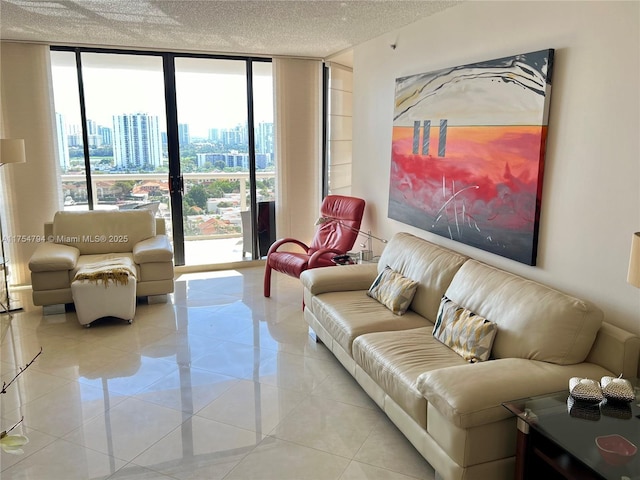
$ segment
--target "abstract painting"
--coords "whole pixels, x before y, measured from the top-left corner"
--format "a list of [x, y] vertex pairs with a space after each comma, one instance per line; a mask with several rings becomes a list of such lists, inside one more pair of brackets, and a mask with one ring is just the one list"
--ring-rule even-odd
[[529, 265], [535, 265], [536, 257], [542, 186], [554, 49], [539, 51], [403, 77], [396, 79], [388, 217], [428, 231]]

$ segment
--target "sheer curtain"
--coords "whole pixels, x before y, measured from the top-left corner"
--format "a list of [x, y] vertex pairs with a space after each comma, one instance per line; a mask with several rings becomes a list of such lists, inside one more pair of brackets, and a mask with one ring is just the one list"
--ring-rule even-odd
[[277, 179], [276, 226], [278, 238], [292, 237], [308, 243], [313, 237], [315, 221], [318, 215], [321, 201], [321, 171], [322, 85], [322, 61], [284, 58], [273, 58], [273, 71], [275, 95], [274, 109], [275, 137], [275, 152], [278, 175]]
[[53, 101], [49, 50], [49, 46], [21, 43], [1, 42], [0, 47], [0, 73], [1, 107], [0, 138], [23, 138], [25, 142], [26, 163], [2, 166], [0, 170], [0, 188], [2, 192], [2, 208], [0, 212], [3, 222], [3, 233], [6, 238], [5, 251], [9, 262], [10, 284], [30, 284], [29, 259], [43, 234], [43, 223], [51, 221], [55, 212], [62, 208], [61, 193], [59, 189], [57, 151], [55, 147], [55, 119]]

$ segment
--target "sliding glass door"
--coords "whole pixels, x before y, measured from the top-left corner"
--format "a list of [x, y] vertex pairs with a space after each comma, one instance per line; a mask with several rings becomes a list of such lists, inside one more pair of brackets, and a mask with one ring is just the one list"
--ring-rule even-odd
[[273, 97], [271, 63], [260, 59], [219, 58], [148, 52], [123, 52], [64, 48], [51, 53], [62, 187], [66, 209], [150, 209], [158, 217], [165, 218], [167, 230], [173, 242], [177, 265], [217, 264], [258, 258], [255, 206], [260, 202], [273, 200], [275, 179], [273, 156]]
[[[255, 109], [255, 104], [271, 100], [270, 63], [262, 71], [262, 77], [257, 81], [248, 69], [250, 63], [224, 59], [192, 58], [175, 58], [175, 71], [180, 157], [179, 167], [183, 183], [182, 214], [185, 243], [185, 259], [187, 264], [197, 264], [204, 260], [213, 263], [230, 258], [237, 260], [252, 256], [254, 250], [251, 226], [255, 217], [251, 207], [256, 172], [269, 172], [269, 176], [260, 179], [260, 191], [255, 193], [270, 200], [273, 196], [273, 175], [272, 108]], [[262, 115], [257, 123], [254, 113], [257, 109]], [[255, 126], [252, 135], [249, 126], [252, 122]]]

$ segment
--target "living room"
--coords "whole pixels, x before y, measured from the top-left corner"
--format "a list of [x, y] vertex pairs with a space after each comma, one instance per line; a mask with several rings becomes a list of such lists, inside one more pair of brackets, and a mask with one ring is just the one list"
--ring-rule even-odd
[[[631, 236], [640, 223], [640, 91], [640, 6], [639, 2], [465, 2], [353, 47], [353, 164], [351, 193], [368, 201], [362, 227], [388, 240], [397, 232], [408, 232], [481, 261], [588, 300], [603, 310], [607, 322], [640, 335], [640, 291], [626, 282]], [[528, 266], [429, 233], [387, 217], [392, 124], [395, 79], [407, 75], [547, 48], [555, 48], [555, 58], [536, 265]], [[356, 458], [342, 478], [374, 478], [375, 473], [388, 478], [431, 478], [427, 463], [406, 469], [384, 461], [380, 450], [363, 448], [359, 465]], [[301, 288], [294, 280], [277, 276], [276, 306], [259, 301], [263, 316], [276, 315], [280, 308], [298, 343], [303, 325], [294, 325], [299, 312]], [[316, 198], [290, 209], [291, 218], [278, 224], [284, 226], [279, 236], [292, 235], [306, 241], [313, 235], [313, 217], [321, 198]], [[176, 312], [205, 299], [196, 282], [189, 289], [187, 277], [176, 282]], [[260, 273], [240, 274], [228, 271], [234, 296], [246, 289], [256, 287], [250, 297], [260, 297]], [[49, 221], [53, 211], [34, 213], [34, 232], [39, 232], [43, 221]], [[324, 373], [343, 385], [349, 380], [330, 364]], [[304, 349], [325, 361], [330, 361], [320, 347], [304, 342]], [[3, 452], [3, 477], [20, 478], [16, 467], [4, 472], [7, 460]], [[367, 402], [349, 385], [342, 394], [357, 396], [356, 403]], [[115, 455], [118, 470], [133, 458]], [[125, 338], [117, 334], [108, 340], [110, 348]], [[149, 306], [152, 312], [143, 316], [158, 314], [164, 306]], [[38, 362], [24, 376], [24, 383], [37, 370]], [[297, 436], [283, 427], [280, 438]], [[319, 197], [319, 185], [304, 192]], [[38, 320], [31, 319], [29, 328], [36, 333]], [[156, 477], [146, 470], [150, 478], [165, 478], [152, 467]], [[55, 325], [52, 321], [44, 328], [50, 335]], [[387, 442], [404, 440], [390, 433]], [[415, 462], [407, 445], [407, 463]], [[317, 478], [340, 478], [341, 472]], [[385, 245], [373, 244], [378, 255]], [[212, 278], [223, 278], [223, 272], [212, 273]], [[245, 278], [241, 289], [237, 284], [239, 276]], [[80, 440], [77, 434], [70, 443], [77, 445]], [[139, 333], [153, 335], [148, 327]], [[90, 478], [106, 476], [103, 470]], [[58, 318], [66, 329], [73, 326]], [[171, 313], [162, 321], [171, 323]], [[32, 436], [30, 446], [39, 445]], [[302, 178], [316, 178], [317, 173]], [[29, 412], [24, 421], [29, 426]]]

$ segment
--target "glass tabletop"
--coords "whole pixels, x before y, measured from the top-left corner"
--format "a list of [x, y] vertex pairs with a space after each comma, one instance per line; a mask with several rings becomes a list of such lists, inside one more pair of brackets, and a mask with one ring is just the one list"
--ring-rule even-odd
[[598, 437], [601, 445], [611, 446], [615, 448], [632, 449], [627, 443], [640, 447], [640, 395], [639, 382], [634, 380], [636, 399], [632, 402], [610, 402], [606, 400], [600, 403], [591, 403], [575, 401], [570, 395], [568, 391], [511, 401], [502, 405], [529, 425], [605, 478], [619, 480], [640, 480], [640, 453], [630, 456], [619, 456], [602, 451], [595, 442]]

